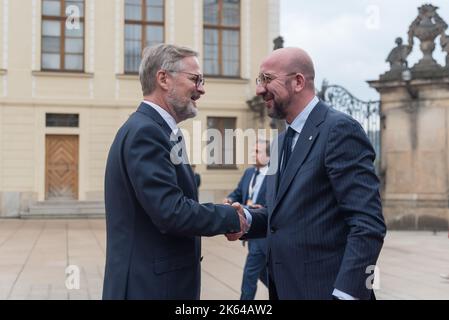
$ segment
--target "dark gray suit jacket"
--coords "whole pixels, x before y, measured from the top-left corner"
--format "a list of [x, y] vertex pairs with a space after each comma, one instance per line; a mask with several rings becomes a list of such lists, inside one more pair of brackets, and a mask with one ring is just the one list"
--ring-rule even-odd
[[[278, 181], [278, 174], [267, 176], [267, 209], [251, 210], [253, 217], [252, 225], [247, 237], [259, 237], [267, 232], [269, 269], [280, 299], [332, 299], [332, 293], [335, 288], [360, 299], [368, 299], [372, 297], [372, 290], [365, 284], [369, 282], [367, 268], [371, 265], [375, 265], [381, 249], [386, 231], [382, 212], [378, 181], [373, 164], [375, 153], [364, 131], [358, 122], [349, 116], [335, 110], [320, 101], [314, 108], [308, 118], [296, 144], [281, 181]], [[279, 136], [278, 145], [283, 146], [284, 133]]]
[[201, 205], [197, 202], [197, 189], [190, 165], [186, 164], [173, 165], [169, 154], [176, 142], [170, 141], [171, 130], [162, 117], [151, 107], [143, 103], [119, 130], [111, 147], [107, 162], [105, 178], [105, 196], [107, 243], [106, 262], [103, 295], [103, 299], [200, 299], [200, 281], [201, 237], [239, 231], [240, 227], [238, 216], [231, 206], [207, 204]]

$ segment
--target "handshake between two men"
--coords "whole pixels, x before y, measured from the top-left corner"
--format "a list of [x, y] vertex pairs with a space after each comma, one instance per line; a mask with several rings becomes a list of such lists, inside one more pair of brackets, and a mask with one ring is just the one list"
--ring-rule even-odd
[[239, 239], [248, 231], [250, 226], [248, 223], [247, 218], [243, 209], [243, 207], [240, 203], [236, 202], [232, 203], [232, 207], [237, 210], [236, 211], [239, 217], [240, 225], [240, 232], [234, 233], [225, 234], [226, 238], [230, 241], [235, 241]]
[[[226, 238], [230, 241], [235, 241], [239, 239], [245, 234], [247, 233], [250, 227], [243, 205], [238, 202], [234, 202], [234, 203], [227, 202], [226, 204], [232, 205], [232, 206], [236, 211], [239, 217], [240, 224], [241, 230], [240, 228], [240, 232], [235, 233], [231, 233], [225, 234]], [[256, 204], [249, 207], [252, 209], [259, 209], [264, 207], [261, 205]]]
[[[229, 195], [228, 206], [199, 203], [198, 192], [189, 163], [175, 164], [172, 160], [173, 136], [179, 132], [177, 124], [198, 114], [196, 102], [206, 91], [197, 53], [189, 48], [160, 44], [144, 50], [139, 72], [144, 100], [118, 131], [109, 151], [105, 175], [105, 196], [107, 247], [103, 292], [103, 299], [145, 299], [196, 300], [200, 298], [201, 278], [201, 237], [223, 234], [232, 242], [243, 237], [257, 239], [267, 237], [262, 247], [269, 252], [266, 264], [269, 270], [270, 294], [271, 299], [325, 299], [342, 298], [373, 299], [373, 287], [366, 285], [369, 268], [376, 265], [386, 232], [379, 190], [380, 183], [374, 168], [375, 151], [361, 125], [355, 120], [327, 105], [317, 97], [314, 83], [315, 73], [311, 57], [301, 48], [286, 48], [275, 50], [261, 62], [256, 82], [256, 94], [264, 99], [269, 117], [286, 120], [289, 128], [276, 139], [279, 147], [274, 157], [281, 160], [277, 174], [264, 177], [267, 158], [246, 171], [237, 189]], [[264, 150], [268, 159], [270, 151], [269, 144], [260, 142], [255, 154], [259, 156]], [[253, 203], [262, 204], [259, 210]]]

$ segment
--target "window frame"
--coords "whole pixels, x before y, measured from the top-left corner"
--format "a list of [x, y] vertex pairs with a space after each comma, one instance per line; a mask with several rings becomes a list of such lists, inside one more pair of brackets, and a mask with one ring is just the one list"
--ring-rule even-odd
[[[64, 113], [46, 112], [45, 115], [45, 127], [48, 128], [80, 128], [80, 114], [78, 113]], [[60, 119], [52, 119], [52, 117], [58, 118]], [[54, 123], [58, 123], [58, 125], [54, 125]], [[74, 123], [74, 125], [70, 124]]]
[[[237, 170], [238, 168], [236, 161], [237, 160], [236, 155], [237, 150], [236, 141], [236, 136], [233, 137], [233, 164], [224, 164], [225, 156], [225, 129], [230, 129], [230, 128], [224, 128], [224, 121], [231, 118], [234, 122], [234, 128], [231, 129], [234, 131], [237, 129], [237, 125], [238, 117], [234, 117], [224, 116], [225, 117], [217, 116], [207, 116], [206, 121], [207, 125], [207, 129], [214, 129], [219, 130], [223, 138], [222, 143], [222, 156], [221, 161], [222, 159], [222, 164], [207, 164], [207, 170]], [[219, 119], [219, 126], [214, 128], [209, 128], [208, 124], [210, 119]], [[208, 145], [208, 141], [206, 141], [206, 146]]]
[[[229, 26], [225, 26], [222, 24], [223, 20], [223, 0], [218, 0], [218, 24], [211, 24], [203, 23], [203, 48], [204, 46], [204, 31], [207, 29], [218, 30], [218, 74], [211, 74], [205, 73], [205, 76], [209, 77], [220, 78], [230, 78], [234, 79], [236, 78], [241, 79], [241, 67], [242, 61], [241, 57], [242, 49], [242, 33], [241, 29], [242, 25], [242, 2], [243, 1], [239, 0], [239, 27]], [[239, 31], [239, 39], [238, 66], [238, 70], [237, 75], [224, 75], [223, 68], [223, 56], [222, 52], [223, 48], [223, 31]], [[204, 9], [204, 1], [203, 3], [203, 11]]]
[[[83, 17], [80, 17], [80, 22], [84, 23], [83, 24], [83, 34], [82, 38], [83, 42], [82, 65], [83, 66], [81, 70], [69, 69], [65, 69], [65, 44], [66, 36], [65, 29], [65, 24], [68, 18], [65, 12], [66, 5], [65, 7], [66, 0], [59, 0], [61, 4], [61, 9], [60, 16], [48, 16], [43, 14], [44, 1], [41, 1], [41, 62], [41, 71], [48, 72], [54, 72], [77, 73], [85, 73], [85, 68], [86, 40], [86, 27], [85, 22], [86, 4], [86, 0], [82, 0], [83, 2]], [[60, 23], [60, 48], [59, 52], [60, 58], [60, 69], [43, 68], [43, 56], [45, 52], [43, 46], [43, 24], [45, 20], [48, 21], [56, 21]]]
[[[163, 3], [162, 8], [162, 14], [163, 20], [160, 22], [150, 21], [146, 21], [146, 14], [147, 0], [141, 0], [142, 20], [134, 20], [126, 19], [126, 1], [124, 1], [124, 30], [125, 30], [127, 24], [134, 25], [140, 25], [141, 29], [141, 51], [146, 47], [146, 34], [147, 36], [146, 27], [149, 26], [161, 26], [163, 29], [163, 34], [162, 43], [165, 43], [165, 34], [166, 28], [165, 24], [166, 20], [166, 1], [164, 0], [161, 2]], [[137, 75], [139, 71], [126, 71], [126, 36], [125, 32], [124, 32], [123, 41], [124, 48], [123, 53], [124, 53], [123, 58], [124, 66], [123, 64], [124, 75]]]

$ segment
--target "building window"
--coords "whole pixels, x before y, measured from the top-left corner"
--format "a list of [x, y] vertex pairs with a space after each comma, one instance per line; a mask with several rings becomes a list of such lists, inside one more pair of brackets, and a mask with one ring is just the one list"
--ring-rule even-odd
[[165, 42], [164, 41], [164, 0], [125, 0], [125, 73], [137, 73], [141, 59], [142, 51], [145, 47]]
[[[226, 129], [231, 129], [233, 133], [236, 129], [236, 118], [226, 117], [207, 117], [208, 135], [208, 141], [207, 143], [208, 149], [207, 153], [208, 157], [208, 169], [237, 169], [236, 162], [236, 140], [233, 134], [226, 134]], [[217, 143], [216, 139], [221, 139]], [[232, 138], [232, 142], [228, 140]], [[209, 130], [214, 129], [216, 130]]]
[[212, 76], [240, 77], [240, 0], [204, 0], [204, 41], [204, 74]]
[[55, 71], [59, 71], [80, 72], [84, 71], [84, 0], [42, 0], [42, 25], [41, 62], [42, 70]]
[[64, 114], [46, 113], [46, 127], [79, 127], [79, 115], [77, 114]]

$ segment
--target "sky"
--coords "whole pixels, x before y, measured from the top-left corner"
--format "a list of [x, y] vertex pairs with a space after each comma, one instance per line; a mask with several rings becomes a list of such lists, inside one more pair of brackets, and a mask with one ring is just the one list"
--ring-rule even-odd
[[[391, 50], [396, 46], [395, 39], [400, 36], [407, 43], [407, 33], [410, 25], [418, 15], [418, 9], [421, 5], [429, 3], [440, 8], [436, 11], [449, 25], [449, 0], [420, 1], [416, 0], [341, 0], [337, 1], [325, 0], [281, 0], [281, 34], [285, 40], [284, 47], [301, 47], [309, 53], [314, 61], [316, 73], [316, 87], [320, 89], [323, 79], [327, 79], [330, 84], [342, 85], [350, 92], [361, 100], [379, 100], [379, 94], [367, 84], [366, 80], [376, 80], [383, 73], [389, 69], [389, 65], [385, 60]], [[416, 37], [412, 54], [408, 58], [409, 66], [413, 66], [423, 56], [419, 46], [419, 41]], [[440, 64], [444, 65], [445, 55], [442, 51], [437, 37], [437, 45], [433, 56]], [[449, 34], [449, 28], [445, 33]]]

